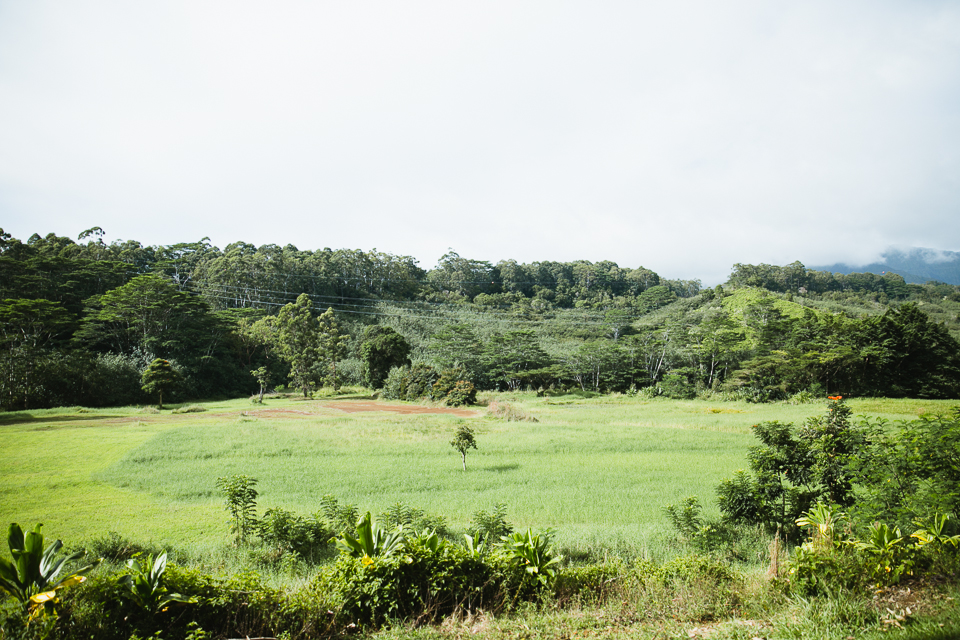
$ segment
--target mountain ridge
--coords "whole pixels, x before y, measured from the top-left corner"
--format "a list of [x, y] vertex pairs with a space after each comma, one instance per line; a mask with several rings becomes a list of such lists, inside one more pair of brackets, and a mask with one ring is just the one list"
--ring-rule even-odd
[[863, 265], [853, 265], [842, 263], [807, 267], [813, 270], [847, 274], [854, 273], [870, 273], [881, 274], [885, 272], [893, 272], [903, 277], [906, 282], [920, 284], [932, 281], [937, 281], [954, 285], [960, 285], [960, 252], [944, 251], [920, 247], [890, 248], [883, 253], [878, 261]]

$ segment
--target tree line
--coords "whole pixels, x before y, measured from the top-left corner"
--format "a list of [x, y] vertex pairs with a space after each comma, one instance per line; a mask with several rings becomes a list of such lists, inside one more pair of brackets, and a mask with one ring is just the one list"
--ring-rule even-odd
[[181, 398], [245, 395], [283, 384], [307, 394], [316, 386], [365, 385], [404, 398], [447, 394], [460, 382], [456, 398], [469, 400], [476, 389], [575, 388], [585, 392], [633, 392], [685, 397], [714, 392], [763, 402], [805, 392], [953, 398], [960, 394], [960, 347], [943, 318], [956, 320], [960, 304], [960, 288], [942, 284], [912, 285], [893, 274], [825, 275], [796, 263], [783, 267], [736, 265], [726, 286], [703, 290], [698, 281], [668, 280], [645, 268], [622, 268], [611, 262], [485, 262], [447, 253], [432, 270], [421, 269], [412, 257], [352, 250], [299, 251], [296, 247], [234, 243], [221, 252], [207, 241], [152, 247], [133, 241], [103, 243], [103, 231], [94, 227], [75, 240], [51, 234], [22, 241], [0, 232], [0, 406], [8, 409], [77, 404], [91, 406], [145, 402], [139, 375], [155, 357], [172, 361], [183, 377]]

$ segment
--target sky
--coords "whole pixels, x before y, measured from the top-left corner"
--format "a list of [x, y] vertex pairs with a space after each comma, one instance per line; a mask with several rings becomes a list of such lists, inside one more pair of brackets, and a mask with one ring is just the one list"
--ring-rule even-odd
[[23, 241], [34, 233], [72, 236], [97, 225], [108, 242], [125, 238], [156, 246], [209, 238], [219, 248], [233, 242], [372, 250], [413, 256], [428, 270], [449, 250], [477, 260], [611, 260], [623, 267], [647, 267], [668, 278], [700, 279], [708, 286], [724, 281], [735, 263], [866, 264], [891, 245], [960, 251], [960, 2], [922, 1], [562, 1], [207, 1], [119, 2], [0, 0], [0, 228]]

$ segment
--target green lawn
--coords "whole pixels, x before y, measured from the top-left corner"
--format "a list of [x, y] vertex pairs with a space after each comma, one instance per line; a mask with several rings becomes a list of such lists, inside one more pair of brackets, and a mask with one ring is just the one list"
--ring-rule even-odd
[[[46, 533], [73, 542], [115, 531], [134, 539], [183, 545], [220, 544], [228, 539], [227, 516], [215, 487], [217, 477], [241, 473], [259, 478], [260, 511], [276, 505], [305, 514], [317, 510], [320, 497], [327, 493], [377, 513], [399, 500], [433, 514], [443, 514], [454, 528], [465, 527], [474, 511], [507, 502], [509, 519], [517, 526], [555, 527], [559, 544], [572, 548], [619, 548], [656, 553], [657, 542], [668, 530], [662, 506], [697, 493], [711, 511], [713, 490], [719, 480], [746, 466], [745, 452], [754, 442], [749, 426], [764, 420], [800, 421], [823, 411], [823, 403], [796, 406], [694, 401], [642, 400], [619, 396], [590, 398], [571, 395], [549, 398], [507, 394], [489, 398], [514, 405], [540, 422], [507, 422], [487, 416], [481, 407], [474, 418], [435, 414], [403, 415], [386, 412], [345, 413], [318, 401], [268, 400], [263, 409], [284, 411], [263, 413], [246, 399], [205, 404], [206, 413], [141, 413], [135, 408], [92, 410], [79, 408], [0, 414], [4, 445], [0, 453], [0, 519], [28, 525], [43, 521]], [[898, 419], [949, 409], [949, 401], [853, 400], [853, 412]], [[462, 421], [474, 427], [480, 450], [468, 453], [466, 474], [449, 440]]]

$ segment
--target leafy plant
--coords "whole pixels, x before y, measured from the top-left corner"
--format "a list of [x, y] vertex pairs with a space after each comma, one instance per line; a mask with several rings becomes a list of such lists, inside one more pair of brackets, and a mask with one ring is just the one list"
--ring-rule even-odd
[[177, 593], [171, 593], [163, 586], [162, 582], [167, 563], [167, 555], [164, 551], [155, 558], [151, 555], [130, 559], [127, 563], [129, 573], [121, 577], [119, 581], [126, 591], [125, 595], [140, 608], [152, 614], [165, 610], [171, 603], [196, 603], [196, 598], [188, 598]]
[[701, 517], [702, 506], [697, 496], [689, 496], [679, 504], [672, 504], [665, 507], [665, 511], [677, 532], [697, 549], [706, 552], [710, 552], [719, 548], [726, 542], [725, 529], [719, 522], [707, 522]]
[[279, 555], [291, 552], [304, 556], [308, 555], [320, 544], [327, 542], [333, 534], [325, 527], [323, 522], [316, 518], [309, 519], [278, 507], [267, 509], [264, 515], [257, 523], [257, 530], [260, 538]]
[[150, 394], [157, 393], [159, 397], [158, 408], [163, 409], [162, 401], [164, 393], [170, 393], [182, 381], [183, 377], [173, 366], [168, 360], [157, 358], [143, 371], [141, 378], [142, 386], [142, 390]]
[[415, 530], [433, 530], [439, 535], [445, 535], [447, 531], [446, 519], [442, 516], [432, 516], [427, 514], [421, 509], [406, 505], [401, 501], [397, 501], [388, 510], [379, 514], [379, 519], [386, 527], [391, 528], [402, 526], [406, 529]]
[[335, 533], [351, 533], [355, 532], [355, 525], [359, 517], [358, 508], [354, 505], [341, 505], [336, 497], [330, 494], [326, 494], [321, 499], [321, 508], [315, 517], [320, 516], [326, 521], [328, 527]]
[[520, 566], [541, 585], [547, 587], [557, 575], [553, 565], [558, 564], [564, 557], [556, 554], [550, 544], [550, 536], [547, 532], [534, 534], [530, 528], [524, 533], [515, 533], [509, 536], [502, 537], [505, 547], [512, 557], [514, 562]]
[[869, 565], [872, 577], [880, 584], [886, 585], [898, 583], [903, 574], [910, 574], [914, 563], [909, 548], [903, 544], [904, 538], [899, 528], [891, 528], [886, 523], [872, 523], [867, 540], [855, 543], [857, 547], [867, 552], [871, 558]]
[[468, 534], [464, 534], [465, 548], [471, 556], [477, 559], [481, 559], [485, 557], [490, 549], [490, 548], [487, 542], [488, 538], [485, 536], [479, 536], [475, 537]]
[[256, 500], [259, 494], [255, 488], [258, 479], [243, 475], [234, 475], [236, 476], [218, 478], [216, 485], [225, 499], [226, 503], [226, 509], [230, 512], [232, 519], [232, 531], [237, 534], [237, 542], [242, 543], [246, 541], [248, 535], [254, 531], [256, 524]]
[[370, 512], [367, 512], [364, 517], [359, 520], [356, 526], [357, 536], [354, 537], [345, 532], [342, 538], [337, 540], [337, 548], [350, 556], [364, 559], [364, 563], [373, 563], [372, 559], [376, 557], [389, 557], [401, 549], [404, 541], [403, 529], [402, 525], [391, 531], [381, 528], [378, 523], [372, 520]]
[[810, 530], [810, 538], [813, 545], [818, 548], [831, 548], [840, 544], [841, 540], [837, 540], [837, 528], [848, 520], [845, 513], [840, 510], [840, 506], [819, 502], [796, 520], [796, 524], [801, 528]]
[[98, 563], [96, 562], [76, 570], [63, 578], [57, 579], [66, 562], [75, 561], [85, 554], [81, 551], [57, 559], [57, 555], [63, 545], [62, 541], [57, 540], [45, 548], [41, 524], [37, 524], [33, 530], [24, 535], [23, 531], [17, 523], [11, 523], [8, 533], [8, 544], [13, 563], [0, 555], [0, 587], [22, 604], [27, 605], [35, 612], [39, 606], [49, 610], [57, 601], [57, 590], [82, 583], [85, 579], [84, 574], [93, 569]]
[[473, 533], [473, 538], [478, 540], [482, 539], [495, 540], [499, 540], [504, 536], [510, 535], [513, 531], [513, 525], [506, 521], [507, 505], [503, 502], [498, 502], [491, 513], [481, 509], [473, 514], [470, 531]]
[[945, 535], [944, 531], [949, 520], [949, 515], [936, 513], [933, 517], [928, 520], [922, 519], [915, 520], [914, 523], [920, 528], [910, 536], [918, 540], [918, 545], [922, 547], [927, 545], [934, 544], [941, 546], [953, 546], [955, 549], [960, 547], [960, 534], [951, 536]]

